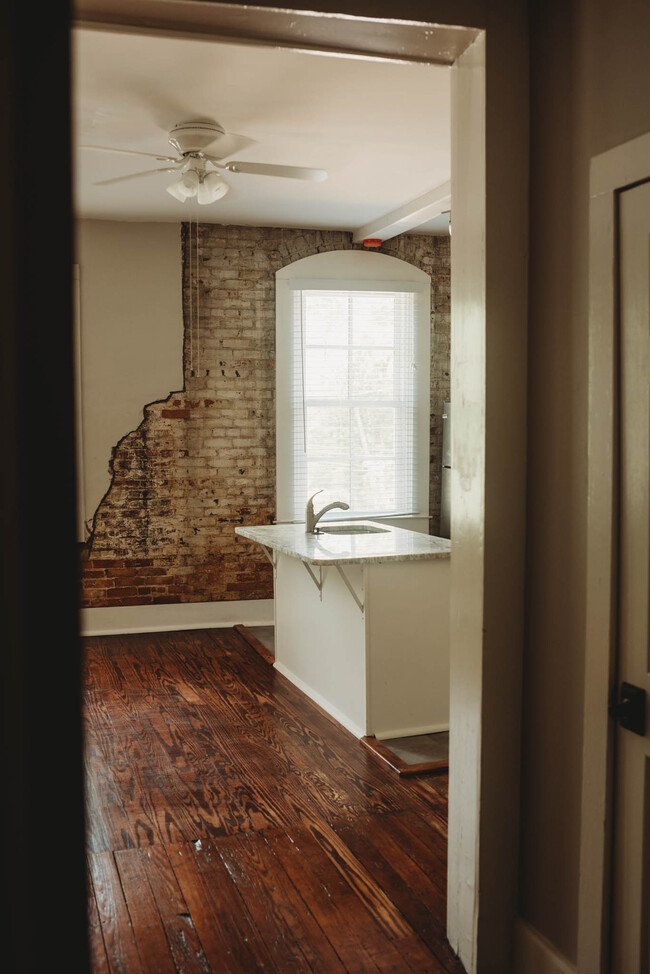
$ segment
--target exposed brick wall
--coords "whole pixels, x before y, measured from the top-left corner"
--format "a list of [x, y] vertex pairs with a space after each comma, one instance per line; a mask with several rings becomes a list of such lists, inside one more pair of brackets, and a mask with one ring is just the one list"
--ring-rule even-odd
[[[184, 265], [184, 390], [144, 407], [144, 421], [117, 444], [111, 458], [112, 483], [95, 515], [88, 556], [82, 565], [82, 605], [101, 606], [272, 598], [272, 573], [263, 553], [234, 534], [235, 524], [271, 523], [275, 513], [275, 422], [274, 409], [275, 271], [300, 258], [332, 250], [359, 249], [344, 232], [206, 225], [199, 228], [199, 288], [200, 330], [197, 325], [196, 286], [190, 288], [188, 227], [182, 226]], [[450, 269], [448, 237], [405, 235], [386, 242], [380, 251], [412, 263], [432, 277], [431, 451], [431, 531], [439, 529], [441, 423], [442, 403], [449, 398]], [[190, 310], [195, 324], [190, 329]]]

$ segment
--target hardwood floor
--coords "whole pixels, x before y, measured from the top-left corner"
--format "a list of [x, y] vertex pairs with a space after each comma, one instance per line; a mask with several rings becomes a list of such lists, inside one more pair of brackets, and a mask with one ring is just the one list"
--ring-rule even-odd
[[361, 744], [266, 663], [233, 629], [89, 638], [85, 640], [84, 725], [86, 770], [89, 924], [93, 971], [138, 972], [393, 972], [464, 972], [445, 940], [447, 774], [401, 780], [366, 751]]

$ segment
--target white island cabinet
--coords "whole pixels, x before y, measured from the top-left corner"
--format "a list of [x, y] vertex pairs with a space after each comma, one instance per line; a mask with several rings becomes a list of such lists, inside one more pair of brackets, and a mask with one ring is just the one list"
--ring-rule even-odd
[[321, 523], [322, 533], [306, 534], [303, 524], [289, 524], [237, 527], [235, 533], [262, 546], [274, 566], [275, 644], [275, 667], [357, 737], [395, 738], [447, 730], [449, 722], [449, 541], [376, 522]]

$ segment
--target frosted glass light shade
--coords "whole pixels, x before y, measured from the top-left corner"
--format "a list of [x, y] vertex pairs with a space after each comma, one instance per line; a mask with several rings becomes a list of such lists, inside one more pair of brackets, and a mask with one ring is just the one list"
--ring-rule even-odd
[[208, 172], [198, 186], [198, 204], [209, 204], [216, 201], [226, 195], [229, 189], [228, 185], [217, 172]]
[[178, 182], [176, 182], [165, 188], [167, 192], [176, 199], [181, 202], [185, 202], [187, 195], [182, 191]]
[[180, 201], [183, 202], [188, 198], [196, 196], [199, 188], [199, 177], [197, 173], [192, 170], [188, 170], [175, 182], [167, 187], [167, 192]]

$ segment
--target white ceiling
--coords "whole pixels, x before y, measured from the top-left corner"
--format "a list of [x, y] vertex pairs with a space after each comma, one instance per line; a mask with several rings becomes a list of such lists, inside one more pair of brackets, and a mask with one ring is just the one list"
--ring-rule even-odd
[[[230, 192], [211, 206], [177, 202], [164, 190], [176, 177], [168, 172], [107, 186], [93, 186], [93, 182], [166, 165], [151, 158], [75, 149], [75, 195], [77, 216], [88, 218], [145, 221], [176, 221], [197, 215], [202, 222], [347, 230], [351, 232], [450, 179], [450, 123], [449, 68], [441, 65], [365, 60], [268, 47], [77, 29], [73, 35], [73, 111], [76, 145], [96, 145], [175, 155], [167, 142], [169, 130], [177, 123], [199, 117], [215, 118], [227, 131], [247, 137], [252, 142], [228, 159], [324, 168], [330, 176], [322, 183], [227, 173]], [[420, 228], [420, 232], [446, 232], [446, 217]]]

